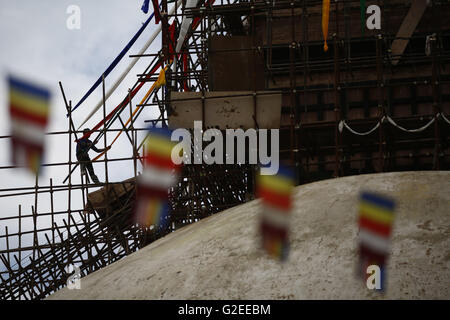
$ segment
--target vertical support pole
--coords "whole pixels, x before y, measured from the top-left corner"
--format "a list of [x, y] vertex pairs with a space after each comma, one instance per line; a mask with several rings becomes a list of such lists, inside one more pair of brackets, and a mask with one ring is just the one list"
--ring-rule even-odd
[[[71, 214], [71, 198], [72, 180], [71, 176], [72, 162], [72, 126], [71, 128], [72, 121], [72, 102], [70, 99], [69, 104], [68, 110], [69, 116], [69, 139], [68, 143], [69, 153], [69, 167], [68, 171], [69, 173], [68, 194], [68, 210], [67, 215], [68, 219], [68, 221]], [[69, 226], [70, 228], [70, 223]]]
[[6, 244], [7, 260], [9, 265], [11, 265], [10, 255], [9, 246], [9, 237], [8, 228], [9, 227], [5, 226], [5, 238]]
[[[106, 151], [104, 155], [105, 171], [105, 184], [106, 184], [104, 193], [104, 200], [109, 198], [109, 188], [108, 167], [108, 158], [107, 153]], [[106, 105], [105, 90], [105, 86], [104, 75], [102, 75], [102, 79], [103, 109], [103, 117], [105, 120], [106, 116]], [[104, 122], [103, 127], [104, 135], [103, 133], [104, 141], [104, 148], [108, 147], [107, 146], [106, 127], [106, 122]], [[110, 206], [108, 200], [107, 200], [106, 207], [106, 215], [109, 219], [110, 210]], [[109, 263], [111, 263], [111, 253], [109, 253]], [[109, 247], [109, 248], [111, 252], [111, 242], [108, 243]]]
[[[108, 156], [106, 151], [104, 155], [105, 169], [105, 179], [107, 195], [109, 195], [108, 188], [109, 181], [108, 174]], [[102, 75], [102, 84], [103, 104], [103, 119], [106, 119], [106, 107], [105, 88], [105, 84], [104, 75]], [[107, 133], [106, 120], [103, 124], [103, 132], [104, 144], [104, 148], [107, 148]]]
[[256, 61], [258, 53], [257, 51], [256, 44], [255, 26], [254, 11], [254, 4], [253, 0], [252, 1], [251, 11], [252, 37], [252, 45], [253, 75], [253, 81], [252, 85], [253, 89], [253, 116], [255, 124], [255, 129], [258, 129], [257, 118], [257, 92]]
[[205, 91], [203, 87], [202, 88], [202, 94], [201, 98], [202, 108], [202, 130], [205, 130], [206, 126], [205, 120], [206, 122], [205, 109]]
[[[18, 216], [18, 243], [19, 251], [18, 253], [19, 257], [19, 261], [21, 261], [21, 255], [22, 241], [21, 236], [22, 238], [22, 223], [21, 219], [22, 219], [21, 205], [19, 205], [18, 208], [19, 213]], [[20, 264], [19, 266], [19, 270], [21, 268]]]
[[[267, 44], [266, 59], [266, 67], [269, 71], [269, 73], [271, 73], [272, 63], [272, 32], [273, 14], [273, 10], [271, 5], [270, 4], [269, 0], [266, 0], [266, 4], [268, 8], [266, 19], [266, 40]], [[270, 77], [266, 77], [266, 88], [269, 88]], [[273, 4], [275, 0], [272, 0]]]
[[377, 75], [378, 97], [379, 121], [380, 121], [379, 134], [379, 172], [385, 172], [385, 146], [384, 127], [383, 120], [385, 116], [384, 99], [384, 85], [382, 64], [381, 47], [382, 35], [378, 34], [376, 37], [376, 57]]
[[35, 179], [35, 192], [34, 207], [34, 211], [32, 208], [33, 218], [34, 231], [33, 234], [33, 260], [35, 260], [35, 248], [38, 244], [37, 233], [37, 214], [38, 194], [38, 174], [36, 174]]
[[[19, 274], [23, 273], [22, 272], [22, 268], [21, 264], [22, 258], [22, 223], [21, 218], [22, 220], [22, 214], [21, 205], [19, 205], [18, 208], [18, 260], [15, 255], [14, 257], [16, 260], [18, 266]], [[18, 300], [20, 300], [23, 295], [22, 287], [20, 285], [19, 288], [19, 296]], [[20, 275], [19, 278], [20, 280]]]
[[341, 158], [340, 154], [341, 150], [341, 145], [340, 140], [341, 136], [339, 130], [339, 124], [341, 120], [340, 94], [341, 90], [340, 83], [340, 73], [339, 50], [339, 29], [338, 10], [339, 12], [338, 4], [338, 0], [335, 3], [335, 12], [336, 32], [334, 35], [334, 71], [335, 75], [334, 84], [334, 97], [335, 131], [335, 164], [334, 177], [340, 177], [341, 168]]
[[[69, 152], [68, 173], [69, 171], [68, 180], [68, 213], [67, 211], [68, 218], [70, 218], [71, 212], [71, 197], [72, 181], [71, 177], [72, 165], [72, 132], [74, 135], [76, 141], [77, 139], [77, 135], [75, 127], [72, 120], [72, 101], [70, 100], [68, 104], [63, 87], [61, 82], [59, 82], [60, 89], [64, 100], [65, 105], [69, 118], [69, 128], [68, 132], [69, 134], [68, 138], [69, 138], [68, 144]], [[57, 225], [53, 218], [52, 224], [53, 245], [55, 241], [54, 232], [55, 228], [56, 229], [60, 238], [61, 243], [63, 242], [63, 238], [59, 230]], [[69, 250], [69, 241], [67, 241], [66, 249], [68, 258], [70, 253]], [[64, 263], [63, 249], [61, 249], [62, 255], [61, 254], [62, 263]]]
[[432, 79], [433, 107], [433, 112], [435, 117], [434, 128], [434, 135], [435, 143], [433, 165], [433, 170], [440, 170], [440, 157], [441, 153], [440, 136], [439, 119], [438, 115], [440, 114], [439, 95], [439, 65], [437, 61], [437, 57], [436, 53], [437, 49], [437, 39], [435, 35], [431, 40], [432, 60]]
[[137, 174], [137, 156], [136, 143], [134, 126], [134, 122], [132, 108], [132, 100], [130, 92], [131, 92], [129, 89], [129, 101], [130, 121], [131, 138], [132, 142], [133, 158], [134, 174], [135, 178]]
[[[302, 9], [302, 24], [303, 38], [302, 36], [303, 44], [303, 98], [304, 112], [306, 113], [308, 109], [308, 78], [309, 70], [308, 66], [309, 56], [308, 33], [308, 11], [307, 0], [303, 0]], [[305, 163], [306, 168], [302, 172], [306, 173], [306, 177], [303, 177], [304, 181], [308, 179], [309, 169], [309, 152], [306, 148], [305, 156], [306, 164]], [[299, 123], [298, 138], [301, 142], [301, 136], [300, 138], [301, 130], [301, 125], [300, 127], [301, 119], [301, 115], [299, 115]], [[301, 158], [298, 160], [301, 161]]]
[[50, 198], [51, 212], [51, 216], [52, 234], [52, 244], [56, 243], [55, 242], [55, 232], [53, 227], [54, 223], [54, 199], [53, 182], [51, 177], [50, 179]]
[[[295, 51], [296, 47], [295, 36], [295, 23], [294, 19], [295, 15], [294, 8], [294, 0], [292, 0], [290, 4], [291, 8], [291, 43], [289, 46], [289, 56], [290, 64], [289, 68], [290, 82], [290, 141], [290, 162], [292, 167], [294, 168], [296, 164], [295, 154], [296, 152], [295, 147], [295, 143], [294, 128], [296, 119], [295, 118], [295, 101], [296, 89], [295, 58]], [[295, 169], [295, 175], [297, 180], [297, 173]]]
[[343, 5], [344, 7], [343, 11], [344, 13], [344, 17], [345, 39], [345, 59], [346, 71], [352, 73], [351, 60], [351, 45], [350, 38], [351, 40], [350, 21], [351, 16], [350, 9], [350, 5], [348, 1], [344, 1]]
[[[254, 5], [254, 0], [251, 0], [251, 24], [252, 30], [251, 28], [252, 43], [253, 77], [253, 81], [252, 85], [253, 89], [253, 117], [255, 125], [255, 130], [259, 130], [257, 118], [257, 76], [256, 67], [257, 69], [256, 61], [258, 54], [257, 48], [255, 26]], [[252, 177], [251, 186], [253, 193], [252, 197], [256, 196], [255, 192], [256, 190], [255, 186], [256, 182], [256, 176], [255, 171], [249, 171], [253, 173], [251, 177]], [[257, 170], [255, 167], [253, 170]], [[248, 183], [247, 186], [248, 189]]]
[[168, 13], [167, 0], [162, 0], [161, 20], [162, 26], [162, 47], [163, 61], [165, 61], [169, 56], [169, 45], [168, 24]]

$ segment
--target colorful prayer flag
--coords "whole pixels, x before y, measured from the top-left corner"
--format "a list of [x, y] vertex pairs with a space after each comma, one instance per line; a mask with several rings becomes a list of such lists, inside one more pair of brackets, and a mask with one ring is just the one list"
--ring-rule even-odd
[[286, 168], [281, 167], [276, 175], [259, 175], [257, 181], [258, 191], [258, 195], [261, 199], [263, 208], [262, 209], [260, 219], [260, 230], [262, 238], [262, 247], [272, 257], [282, 260], [287, 260], [289, 249], [289, 241], [288, 237], [290, 216], [292, 205], [292, 193], [294, 186], [294, 180], [292, 172]]
[[146, 227], [153, 225], [163, 228], [168, 221], [168, 216], [169, 210], [168, 206], [169, 188], [175, 185], [177, 181], [177, 174], [180, 167], [173, 162], [171, 157], [172, 149], [177, 143], [171, 140], [171, 130], [164, 128], [151, 128], [145, 144], [144, 165], [143, 173], [138, 178], [138, 182], [137, 197], [135, 209], [135, 221], [140, 225]]
[[386, 196], [370, 192], [362, 192], [360, 196], [359, 213], [359, 258], [358, 273], [366, 282], [368, 277], [367, 268], [372, 265], [378, 266], [381, 271], [381, 288], [383, 291], [386, 272], [386, 261], [389, 254], [390, 242], [390, 238], [394, 216], [395, 202]]
[[50, 100], [51, 96], [50, 92], [46, 89], [31, 83], [10, 76], [8, 77], [9, 87], [10, 115], [11, 121], [12, 163], [17, 166], [24, 166], [30, 169], [34, 174], [38, 174], [41, 165], [44, 149], [45, 132], [47, 127], [50, 109]]

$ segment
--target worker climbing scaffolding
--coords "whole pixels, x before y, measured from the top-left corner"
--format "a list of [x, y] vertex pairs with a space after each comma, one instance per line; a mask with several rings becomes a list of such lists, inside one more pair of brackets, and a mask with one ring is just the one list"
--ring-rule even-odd
[[83, 130], [83, 137], [77, 141], [76, 155], [78, 162], [79, 160], [80, 166], [81, 174], [86, 176], [86, 180], [89, 184], [89, 180], [86, 168], [92, 180], [95, 184], [99, 184], [100, 182], [95, 174], [91, 160], [88, 153], [90, 149], [91, 149], [99, 153], [105, 152], [111, 148], [109, 145], [107, 148], [102, 149], [98, 149], [91, 140], [89, 140], [86, 136], [91, 130], [87, 128]]

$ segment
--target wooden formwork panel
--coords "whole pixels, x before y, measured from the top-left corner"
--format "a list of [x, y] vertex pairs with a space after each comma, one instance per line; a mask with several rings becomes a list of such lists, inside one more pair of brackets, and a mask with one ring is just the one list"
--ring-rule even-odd
[[[171, 105], [172, 111], [169, 117], [169, 126], [174, 129], [177, 128], [187, 128], [192, 129], [194, 126], [194, 121], [201, 121], [204, 119], [204, 126], [218, 128], [222, 130], [229, 128], [235, 129], [240, 128], [244, 129], [255, 128], [254, 111], [254, 100], [253, 93], [249, 91], [218, 91], [214, 92], [205, 92], [204, 109], [205, 114], [203, 115], [201, 92], [171, 92]], [[280, 127], [282, 97], [281, 93], [257, 92], [256, 99], [256, 120], [259, 128], [266, 129], [274, 129]]]
[[[364, 36], [374, 36], [380, 32], [384, 34], [396, 35], [405, 19], [410, 9], [412, 1], [389, 1], [389, 7], [384, 8], [378, 1], [373, 0], [371, 1], [366, 1], [366, 6], [374, 4], [379, 5], [381, 9], [381, 30], [370, 30], [364, 27]], [[344, 38], [347, 36], [351, 38], [358, 38], [363, 36], [360, 8], [360, 3], [356, 1], [348, 4], [348, 18], [346, 19], [344, 15], [344, 7], [342, 2], [338, 2], [338, 29], [340, 38]], [[291, 10], [274, 10], [272, 20], [272, 44], [284, 44], [292, 42], [292, 25]], [[322, 5], [316, 6], [308, 6], [307, 11], [307, 29], [308, 27], [307, 37], [308, 41], [323, 41], [322, 24]], [[420, 18], [415, 31], [424, 33], [431, 32], [432, 28], [435, 23], [433, 15], [432, 8], [428, 7], [425, 11], [424, 15]], [[294, 41], [303, 41], [303, 25], [302, 8], [297, 8], [294, 12]], [[258, 37], [263, 40], [265, 46], [267, 43], [267, 33], [270, 32], [267, 27], [267, 19], [265, 15], [260, 15], [255, 17], [256, 23], [256, 30]], [[336, 26], [336, 10], [335, 2], [331, 2], [328, 39], [337, 31]], [[442, 21], [448, 21], [450, 18], [449, 4], [443, 4], [441, 12], [437, 12], [438, 18]], [[366, 26], [366, 20], [364, 20], [362, 25]], [[367, 20], [369, 15], [365, 15]]]
[[[423, 77], [430, 77], [432, 74], [431, 57], [428, 65], [418, 65], [413, 68], [410, 66], [403, 66], [399, 65], [392, 68], [392, 74], [389, 70], [385, 70], [383, 75], [386, 80], [409, 79]], [[341, 79], [340, 83], [351, 82], [358, 82], [377, 81], [377, 76], [376, 67], [368, 68], [364, 67], [360, 68], [347, 69], [344, 64], [341, 64], [340, 73]], [[299, 68], [296, 74], [296, 82], [297, 86], [302, 86], [306, 84], [306, 86], [327, 85], [325, 86], [333, 87], [335, 81], [333, 68], [326, 72], [312, 72], [305, 83], [304, 80], [303, 69]], [[287, 74], [283, 75], [274, 75], [275, 83], [269, 81], [268, 89], [290, 88], [290, 76]], [[450, 72], [446, 69], [441, 72], [442, 75], [447, 74]]]
[[264, 54], [253, 51], [253, 38], [249, 36], [216, 36], [209, 37], [208, 66], [208, 83], [211, 91], [219, 91], [228, 90], [232, 91], [245, 90], [263, 90], [265, 86], [263, 56]]
[[394, 152], [395, 162], [396, 166], [405, 167], [411, 166], [414, 165], [414, 160], [412, 152], [409, 150], [399, 150]]
[[412, 115], [411, 104], [401, 104], [403, 105], [398, 105], [392, 106], [391, 111], [391, 115], [394, 117], [404, 117]]
[[93, 210], [95, 210], [102, 213], [106, 212], [106, 207], [110, 207], [112, 209], [116, 207], [120, 207], [120, 202], [122, 198], [128, 197], [131, 192], [134, 192], [135, 184], [135, 178], [131, 178], [126, 180], [119, 184], [111, 184], [88, 194], [88, 203], [85, 204], [85, 213], [93, 213]]

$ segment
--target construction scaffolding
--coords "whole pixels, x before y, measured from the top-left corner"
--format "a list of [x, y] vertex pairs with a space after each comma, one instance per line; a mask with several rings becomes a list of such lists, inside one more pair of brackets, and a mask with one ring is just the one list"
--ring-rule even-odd
[[[1, 188], [0, 197], [15, 199], [24, 195], [35, 197], [31, 211], [18, 204], [18, 212], [0, 217], [1, 224], [8, 222], [17, 226], [17, 232], [10, 232], [7, 227], [0, 231], [0, 243], [6, 247], [0, 250], [0, 299], [42, 299], [64, 286], [71, 274], [66, 267], [70, 265], [78, 266], [82, 277], [122, 258], [180, 227], [254, 198], [256, 165], [245, 164], [225, 165], [188, 164], [183, 166], [178, 184], [169, 191], [171, 214], [166, 228], [142, 228], [133, 223], [132, 214], [136, 193], [136, 180], [142, 160], [145, 128], [135, 127], [136, 118], [146, 116], [152, 108], [159, 108], [159, 118], [145, 120], [148, 124], [192, 129], [193, 121], [202, 121], [203, 129], [216, 128], [223, 131], [228, 128], [280, 129], [280, 160], [295, 170], [297, 185], [334, 177], [366, 173], [414, 170], [450, 170], [450, 22], [450, 1], [394, 0], [365, 1], [368, 5], [377, 4], [381, 9], [381, 29], [368, 30], [361, 18], [361, 2], [354, 0], [333, 1], [329, 10], [328, 33], [328, 50], [324, 52], [323, 0], [259, 1], [190, 0], [179, 2], [163, 0], [161, 6], [162, 43], [160, 52], [131, 55], [129, 57], [149, 59], [148, 67], [138, 75], [135, 86], [126, 93], [123, 103], [107, 114], [105, 82], [103, 77], [103, 121], [91, 134], [106, 147], [111, 144], [111, 137], [124, 132], [131, 147], [129, 157], [111, 158], [107, 153], [92, 162], [104, 164], [105, 183], [91, 186], [81, 177], [81, 184], [71, 183], [78, 165], [72, 154], [73, 141], [83, 135], [72, 122], [72, 106], [60, 82], [61, 93], [68, 116], [68, 130], [46, 133], [68, 137], [68, 162], [44, 163], [44, 167], [66, 167], [68, 177], [55, 185], [52, 178], [47, 185], [37, 179], [35, 185], [25, 188]], [[133, 168], [134, 175], [121, 182], [111, 182], [109, 165], [117, 162]], [[157, 71], [165, 67], [165, 86], [153, 86], [139, 104], [132, 100], [144, 84], [157, 82]], [[54, 196], [67, 194], [67, 210], [54, 210]], [[23, 229], [26, 219], [32, 219], [33, 230]], [[50, 204], [50, 211], [40, 210], [42, 200]], [[81, 195], [82, 203], [73, 203], [74, 195]], [[0, 170], [15, 170], [15, 166], [0, 166]], [[168, 6], [176, 7], [169, 14]]]

